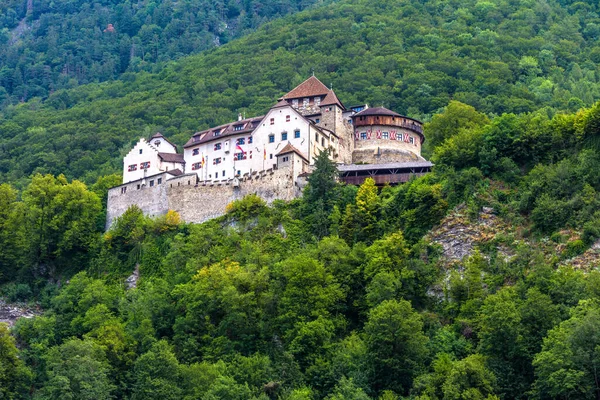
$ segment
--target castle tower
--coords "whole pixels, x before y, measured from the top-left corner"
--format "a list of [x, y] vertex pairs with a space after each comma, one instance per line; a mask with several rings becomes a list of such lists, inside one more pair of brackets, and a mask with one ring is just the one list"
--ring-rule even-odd
[[425, 139], [423, 135], [423, 126], [421, 122], [382, 107], [372, 107], [352, 115], [354, 130], [354, 149], [352, 153], [352, 163], [378, 164], [425, 161], [421, 156], [421, 146]]

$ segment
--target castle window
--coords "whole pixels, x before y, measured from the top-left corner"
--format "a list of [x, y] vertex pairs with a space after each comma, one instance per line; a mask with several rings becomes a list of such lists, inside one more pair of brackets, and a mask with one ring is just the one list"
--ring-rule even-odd
[[321, 97], [315, 97], [314, 100], [315, 105], [319, 106], [320, 105]]
[[324, 148], [325, 146], [325, 138], [322, 138], [321, 140], [321, 144]]
[[150, 187], [153, 187], [154, 185], [154, 180], [150, 180]]
[[235, 153], [234, 155], [234, 159], [238, 161], [244, 160], [247, 159], [247, 153], [245, 152], [241, 152], [239, 153]]
[[292, 105], [294, 108], [298, 108], [298, 99], [293, 99], [292, 101]]
[[274, 125], [274, 118], [271, 118], [270, 121], [270, 125]]
[[222, 172], [222, 176], [225, 177], [226, 173], [224, 169]]
[[310, 99], [308, 98], [304, 98], [303, 101], [303, 107], [308, 107], [309, 105]]
[[320, 119], [318, 118], [316, 118], [315, 121], [315, 123], [318, 123], [316, 124], [320, 123]]
[[362, 140], [366, 140], [367, 138], [367, 133], [365, 132], [361, 132], [360, 135], [360, 139]]
[[240, 176], [241, 174], [241, 170], [238, 170], [237, 172], [237, 176]]
[[234, 127], [234, 131], [239, 131], [243, 130], [243, 125], [235, 125]]
[[290, 122], [290, 115], [286, 115], [286, 122]]
[[252, 144], [253, 143], [253, 139], [250, 135], [250, 137], [248, 137], [248, 144]]
[[289, 160], [289, 156], [286, 156], [282, 158], [282, 162], [288, 162]]
[[383, 132], [382, 134], [382, 138], [385, 139], [389, 139], [389, 132]]
[[273, 154], [270, 154], [270, 159], [273, 159]]
[[121, 194], [125, 194], [126, 192], [127, 187], [122, 187], [121, 190]]
[[221, 133], [221, 129], [218, 129], [213, 131], [213, 136], [219, 136]]
[[144, 162], [140, 163], [140, 169], [146, 169], [150, 168], [150, 162]]
[[216, 157], [213, 161], [213, 165], [219, 164], [223, 161], [222, 160], [219, 156], [217, 159]]
[[315, 133], [315, 141], [318, 142], [319, 141], [319, 137], [318, 133]]
[[139, 149], [139, 154], [142, 154], [143, 153], [143, 149]]
[[156, 140], [154, 143], [155, 146], [158, 147], [160, 146], [161, 142], [160, 140]]
[[275, 141], [275, 137], [272, 133], [270, 136], [269, 134], [268, 141], [269, 139], [269, 143], [274, 143]]
[[192, 170], [195, 170], [203, 168], [202, 167], [202, 163], [200, 162], [196, 162], [198, 163], [193, 163], [192, 166]]
[[414, 144], [414, 139], [411, 135], [409, 139], [410, 144]]
[[218, 172], [215, 173], [215, 178], [218, 178]]
[[300, 130], [295, 130], [294, 133], [294, 138], [300, 138]]
[[140, 190], [141, 186], [139, 183], [137, 186], [137, 190]]
[[217, 151], [217, 150], [221, 150], [222, 146], [222, 144], [220, 143], [216, 143], [214, 146], [214, 150]]
[[157, 185], [163, 184], [162, 183], [162, 178], [158, 178], [157, 181]]
[[288, 136], [287, 132], [282, 132], [281, 136], [281, 140], [283, 141], [287, 140]]
[[192, 154], [192, 155], [196, 156], [194, 155], [199, 155], [199, 148], [195, 148], [197, 149], [193, 149]]
[[238, 138], [236, 141], [236, 145], [241, 145], [245, 144], [245, 138]]
[[128, 170], [129, 172], [136, 171], [137, 169], [137, 164], [133, 164], [128, 166]]

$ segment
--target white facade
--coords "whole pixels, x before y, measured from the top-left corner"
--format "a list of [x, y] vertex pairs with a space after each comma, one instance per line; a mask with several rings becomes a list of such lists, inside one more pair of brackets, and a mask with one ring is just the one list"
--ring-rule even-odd
[[159, 142], [158, 146], [160, 150], [142, 137], [128, 154], [124, 157], [123, 176], [123, 183], [127, 183], [133, 181], [157, 174], [165, 171], [177, 169], [184, 170], [184, 163], [181, 161], [165, 160], [165, 154], [170, 155], [176, 155], [176, 147], [169, 143], [164, 137], [159, 138], [153, 137], [152, 142]]
[[[236, 176], [277, 167], [277, 154], [289, 143], [301, 152], [303, 157], [312, 164], [316, 155], [331, 145], [335, 146], [336, 140], [328, 131], [322, 130], [300, 114], [289, 105], [272, 108], [253, 131], [237, 134], [233, 133], [223, 137], [203, 136], [198, 139], [201, 143], [197, 145], [188, 144], [184, 151], [186, 166], [185, 173], [196, 173], [199, 179], [203, 181], [216, 181], [230, 179]], [[209, 131], [204, 135], [212, 135]]]

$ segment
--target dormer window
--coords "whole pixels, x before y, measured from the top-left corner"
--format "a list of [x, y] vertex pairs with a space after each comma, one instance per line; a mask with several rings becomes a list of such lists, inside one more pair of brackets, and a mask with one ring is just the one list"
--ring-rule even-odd
[[244, 125], [242, 124], [238, 125], [234, 125], [234, 131], [239, 131], [243, 130]]
[[292, 107], [297, 108], [298, 108], [298, 99], [293, 99], [292, 102]]
[[309, 105], [310, 99], [308, 98], [304, 98], [303, 101], [303, 107], [308, 107]]
[[213, 131], [213, 136], [219, 136], [221, 133], [221, 129], [218, 129]]
[[319, 96], [318, 96], [314, 98], [314, 102], [316, 106], [319, 106], [321, 101], [321, 97]]
[[193, 136], [193, 140], [191, 141], [195, 142], [199, 142], [200, 140], [200, 136]]

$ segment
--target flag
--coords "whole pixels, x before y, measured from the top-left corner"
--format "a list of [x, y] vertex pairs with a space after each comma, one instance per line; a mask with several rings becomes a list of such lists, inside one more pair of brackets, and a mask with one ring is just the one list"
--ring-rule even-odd
[[266, 147], [263, 146], [263, 154], [264, 152], [263, 157], [264, 155], [263, 159], [266, 160]]
[[202, 157], [201, 165], [204, 166], [205, 163], [205, 159], [203, 154]]
[[240, 145], [238, 143], [236, 146], [236, 150], [238, 150], [242, 153], [244, 153], [244, 152]]

